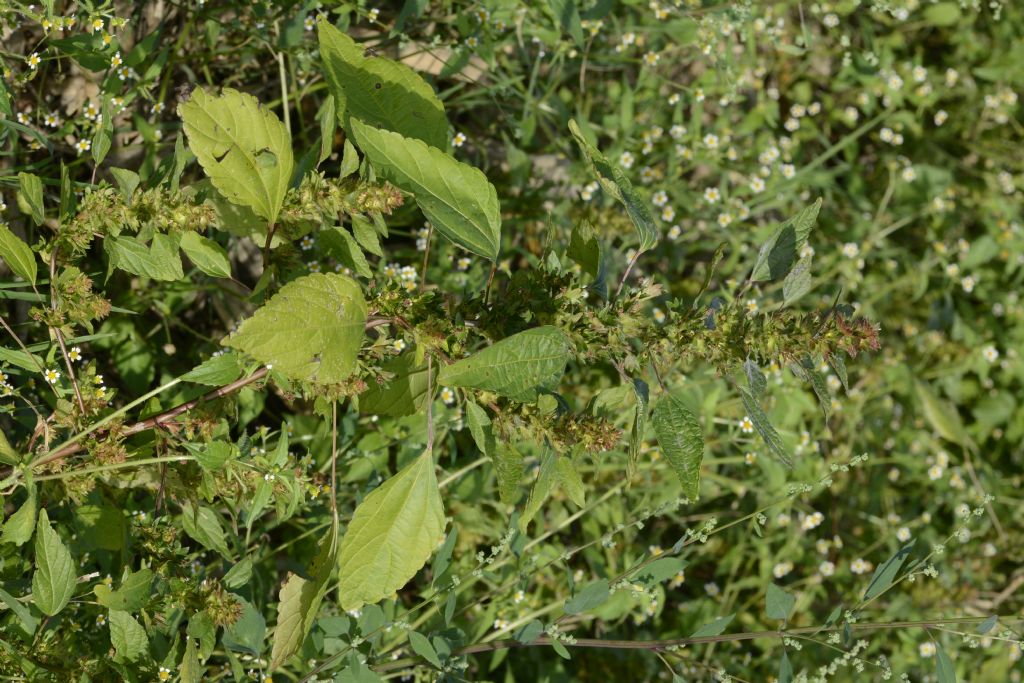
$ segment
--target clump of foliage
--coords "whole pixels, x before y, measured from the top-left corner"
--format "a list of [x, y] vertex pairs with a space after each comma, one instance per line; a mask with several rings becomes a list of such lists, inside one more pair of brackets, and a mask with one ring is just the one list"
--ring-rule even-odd
[[612, 2], [323, 4], [205, 2], [180, 4], [60, 4], [1, 6], [0, 150], [0, 502], [0, 674], [12, 680], [594, 680], [1020, 680], [1020, 488], [1024, 327], [1020, 85], [1023, 13], [1004, 2]]

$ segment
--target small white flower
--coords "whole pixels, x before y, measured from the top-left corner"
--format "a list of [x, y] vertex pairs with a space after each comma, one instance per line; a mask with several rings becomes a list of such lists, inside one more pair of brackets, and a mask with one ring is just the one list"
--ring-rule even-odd
[[997, 348], [993, 345], [988, 345], [982, 349], [982, 354], [985, 359], [990, 363], [994, 363], [1000, 358], [1000, 354]]
[[919, 655], [923, 658], [929, 658], [935, 656], [936, 652], [936, 645], [932, 642], [924, 642], [919, 645]]
[[749, 416], [745, 416], [739, 421], [738, 425], [742, 432], [746, 434], [753, 433], [754, 429], [754, 425], [752, 421]]
[[866, 573], [873, 569], [873, 565], [869, 562], [861, 558], [857, 558], [851, 565], [851, 572], [858, 575]]
[[75, 346], [68, 352], [68, 356], [71, 361], [76, 362], [82, 359], [81, 347]]
[[453, 146], [457, 148], [462, 147], [467, 140], [467, 137], [461, 132], [457, 132], [454, 136], [452, 142]]
[[842, 250], [843, 255], [847, 257], [852, 259], [857, 257], [859, 253], [859, 247], [856, 243], [848, 242], [843, 245]]
[[821, 562], [818, 568], [820, 574], [825, 577], [829, 577], [833, 575], [835, 571], [835, 564], [830, 561], [826, 560]]
[[61, 376], [61, 373], [57, 370], [53, 369], [49, 369], [45, 371], [44, 376], [45, 381], [52, 385], [57, 383]]
[[896, 535], [897, 540], [904, 543], [908, 541], [911, 537], [911, 532], [909, 528], [904, 525], [897, 530]]
[[711, 133], [707, 133], [703, 138], [703, 144], [709, 149], [716, 149], [719, 144], [719, 139], [717, 135]]
[[720, 198], [720, 193], [718, 188], [713, 187], [709, 187], [705, 189], [703, 196], [706, 202], [713, 204], [717, 202]]

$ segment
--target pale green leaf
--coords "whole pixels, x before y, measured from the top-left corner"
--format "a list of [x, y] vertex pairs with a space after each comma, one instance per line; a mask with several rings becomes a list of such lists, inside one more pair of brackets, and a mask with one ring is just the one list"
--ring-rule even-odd
[[427, 450], [368, 495], [356, 509], [343, 539], [339, 552], [340, 578], [339, 590], [342, 607], [346, 610], [355, 609], [367, 603], [375, 603], [402, 588], [427, 561], [443, 537], [445, 517], [431, 452]]
[[684, 495], [693, 501], [699, 497], [700, 481], [700, 467], [704, 453], [704, 440], [699, 420], [684, 404], [681, 400], [670, 394], [666, 394], [656, 405], [652, 414], [652, 424], [660, 446], [682, 485]]
[[608, 580], [604, 579], [600, 579], [590, 583], [565, 602], [564, 611], [567, 614], [574, 615], [583, 613], [595, 608], [605, 603], [610, 596], [610, 589]]
[[222, 580], [224, 584], [230, 588], [238, 588], [248, 583], [251, 577], [253, 569], [253, 563], [251, 559], [247, 557], [233, 566], [224, 576]]
[[281, 589], [278, 610], [278, 621], [274, 633], [270, 668], [277, 668], [300, 649], [313, 623], [332, 577], [336, 565], [338, 549], [337, 538], [337, 525], [332, 523], [331, 532], [322, 541], [318, 552], [311, 566], [308, 579], [291, 574]]
[[642, 199], [621, 169], [611, 163], [604, 154], [587, 140], [575, 120], [569, 120], [569, 129], [602, 186], [603, 190], [622, 204], [635, 227], [639, 240], [639, 252], [647, 251], [658, 242], [658, 229], [647, 202]]
[[162, 281], [176, 281], [183, 278], [184, 274], [177, 246], [169, 236], [159, 233], [153, 236], [152, 244], [148, 247], [133, 237], [106, 237], [103, 242], [112, 268], [118, 268], [130, 273]]
[[359, 396], [359, 408], [361, 413], [399, 417], [413, 414], [425, 407], [429, 385], [427, 363], [417, 364], [415, 352], [407, 352], [384, 363], [382, 369], [395, 375], [381, 384], [371, 381], [368, 389]]
[[145, 630], [129, 612], [111, 609], [108, 620], [111, 643], [115, 649], [117, 659], [121, 661], [136, 661], [148, 652], [149, 642]]
[[239, 455], [238, 447], [233, 444], [222, 441], [214, 441], [207, 444], [193, 448], [190, 445], [190, 449], [195, 453], [196, 460], [204, 470], [215, 471], [221, 469], [230, 461], [237, 458]]
[[199, 270], [208, 275], [220, 278], [231, 278], [231, 273], [230, 263], [226, 251], [218, 243], [195, 232], [189, 231], [182, 235], [180, 247]]
[[797, 259], [816, 221], [822, 202], [820, 197], [815, 203], [803, 209], [795, 216], [778, 227], [761, 247], [751, 275], [751, 281], [773, 280], [784, 276], [789, 272], [792, 265]]
[[766, 614], [769, 618], [787, 621], [794, 606], [796, 601], [795, 597], [778, 586], [774, 583], [769, 583], [767, 587], [766, 596]]
[[529, 524], [547, 499], [557, 482], [556, 461], [558, 457], [548, 450], [542, 456], [538, 475], [530, 492], [519, 519], [519, 530], [525, 534]]
[[227, 546], [226, 533], [217, 514], [212, 510], [206, 507], [195, 508], [189, 503], [183, 503], [182, 508], [182, 527], [187, 535], [205, 547], [218, 553], [226, 559], [231, 559], [231, 554]]
[[359, 244], [367, 251], [379, 257], [383, 257], [384, 255], [379, 242], [377, 232], [372, 223], [358, 213], [351, 216], [352, 233]]
[[15, 274], [32, 284], [36, 284], [37, 270], [37, 264], [34, 252], [4, 224], [0, 222], [0, 256]]
[[36, 485], [30, 481], [27, 485], [28, 496], [26, 500], [17, 511], [10, 515], [3, 525], [0, 535], [0, 543], [11, 543], [20, 546], [29, 541], [36, 526], [36, 516], [37, 500]]
[[499, 441], [493, 451], [492, 460], [498, 484], [499, 498], [504, 505], [513, 505], [516, 501], [519, 488], [525, 469], [525, 461], [522, 455], [513, 446]]
[[437, 231], [456, 244], [493, 262], [497, 258], [500, 248], [501, 215], [496, 190], [481, 171], [417, 139], [367, 125], [354, 118], [351, 123], [354, 139], [370, 161], [379, 176], [413, 195], [421, 210]]
[[530, 329], [499, 341], [467, 358], [445, 367], [438, 373], [438, 382], [443, 385], [464, 387], [493, 391], [519, 402], [536, 401], [539, 392], [553, 390], [558, 386], [571, 353], [568, 338], [555, 326], [543, 326]]
[[352, 373], [363, 336], [367, 313], [366, 304], [358, 284], [345, 275], [317, 273], [302, 277], [287, 284], [237, 330], [221, 343], [245, 352], [294, 380], [331, 384], [343, 381]]
[[352, 133], [350, 122], [353, 117], [376, 127], [396, 132], [406, 137], [417, 138], [436, 148], [445, 148], [448, 126], [443, 106], [431, 87], [409, 67], [373, 53], [368, 53], [364, 46], [356, 44], [350, 37], [333, 26], [323, 16], [318, 21], [318, 35], [325, 76], [331, 93], [335, 99], [338, 118], [348, 133]]
[[427, 638], [423, 635], [416, 631], [409, 631], [409, 638], [410, 644], [413, 650], [436, 668], [441, 669], [442, 665], [439, 657], [436, 651]]
[[74, 592], [77, 576], [75, 563], [69, 551], [57, 533], [51, 528], [45, 508], [40, 510], [36, 528], [35, 553], [35, 569], [32, 579], [32, 587], [33, 597], [37, 607], [45, 614], [52, 616], [60, 612], [68, 603]]
[[792, 683], [794, 672], [787, 653], [783, 651], [782, 656], [779, 663], [779, 667], [777, 679], [777, 683]]
[[343, 265], [358, 275], [368, 279], [373, 277], [373, 273], [357, 241], [345, 230], [339, 227], [320, 231], [319, 238], [322, 247], [327, 254], [334, 257]]
[[491, 421], [485, 410], [473, 400], [467, 400], [465, 404], [466, 422], [472, 436], [480, 452], [489, 457], [493, 458], [496, 444]]
[[16, 195], [16, 199], [20, 210], [31, 217], [33, 221], [37, 226], [42, 224], [45, 217], [45, 211], [43, 201], [43, 184], [39, 177], [31, 173], [19, 172], [18, 177], [19, 186]]
[[789, 306], [810, 291], [812, 281], [811, 272], [812, 256], [808, 255], [800, 259], [792, 269], [786, 276], [783, 285], [783, 306]]
[[912, 539], [903, 545], [890, 557], [882, 564], [876, 568], [864, 594], [864, 600], [874, 599], [889, 589], [893, 584], [906, 559], [910, 554], [916, 541]]
[[577, 506], [582, 508], [585, 504], [585, 488], [582, 479], [571, 458], [567, 456], [557, 457], [556, 466], [559, 486], [569, 497], [572, 502]]
[[320, 124], [321, 140], [321, 147], [318, 159], [318, 165], [328, 158], [332, 152], [333, 148], [333, 143], [337, 122], [336, 101], [332, 95], [328, 95], [324, 100], [320, 110], [316, 116]]
[[691, 634], [690, 638], [714, 637], [719, 635], [724, 632], [726, 628], [736, 615], [732, 614], [727, 616], [717, 618], [713, 621], [698, 628], [695, 632]]
[[360, 159], [357, 151], [350, 139], [346, 137], [343, 147], [343, 152], [338, 174], [339, 179], [344, 178], [355, 173], [359, 169]]
[[99, 604], [112, 610], [130, 612], [142, 609], [148, 601], [151, 595], [151, 587], [154, 575], [151, 569], [143, 568], [136, 572], [129, 573], [118, 589], [114, 590], [102, 583], [94, 586], [93, 591]]
[[936, 670], [938, 683], [957, 683], [957, 678], [955, 666], [953, 662], [940, 643], [936, 642]]
[[603, 260], [601, 245], [590, 223], [584, 220], [576, 224], [572, 231], [566, 255], [581, 266], [582, 271], [595, 280], [599, 279], [603, 269]]
[[285, 127], [277, 117], [252, 96], [226, 87], [220, 96], [215, 96], [198, 87], [188, 100], [177, 107], [183, 122], [190, 148], [215, 187], [231, 202], [249, 207], [270, 223], [276, 222], [293, 173], [294, 163], [290, 137]]
[[923, 10], [923, 17], [926, 22], [934, 26], [955, 26], [961, 18], [961, 14], [960, 3], [948, 0], [927, 6]]
[[185, 374], [181, 376], [180, 380], [211, 386], [221, 386], [231, 383], [240, 377], [244, 369], [239, 354], [232, 351], [227, 351], [208, 359]]
[[179, 668], [179, 680], [183, 683], [200, 683], [206, 673], [205, 669], [200, 663], [195, 640], [191, 638], [187, 638], [186, 647]]
[[741, 398], [748, 415], [756, 430], [764, 441], [770, 452], [787, 466], [792, 468], [792, 461], [788, 452], [782, 443], [781, 439], [757, 400], [746, 390], [740, 389]]
[[972, 447], [973, 443], [966, 431], [956, 407], [941, 399], [926, 383], [915, 379], [916, 390], [925, 416], [934, 429], [942, 438], [966, 447]]

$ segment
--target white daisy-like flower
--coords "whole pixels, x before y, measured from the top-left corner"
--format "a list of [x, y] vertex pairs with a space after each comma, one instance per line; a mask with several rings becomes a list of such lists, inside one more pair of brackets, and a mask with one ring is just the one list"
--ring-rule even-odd
[[60, 370], [53, 369], [49, 369], [45, 371], [44, 376], [45, 381], [52, 385], [57, 383], [61, 376]]
[[754, 425], [752, 421], [749, 416], [745, 416], [739, 421], [738, 425], [742, 432], [748, 434], [753, 433], [754, 429]]

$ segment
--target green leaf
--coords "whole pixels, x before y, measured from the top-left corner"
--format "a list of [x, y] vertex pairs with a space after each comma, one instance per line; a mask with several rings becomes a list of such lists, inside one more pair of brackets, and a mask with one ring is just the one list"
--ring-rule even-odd
[[884, 593], [893, 583], [906, 559], [915, 545], [916, 540], [912, 539], [903, 545], [884, 563], [876, 568], [869, 584], [865, 591], [864, 600], [870, 600]]
[[811, 272], [812, 256], [802, 257], [786, 276], [783, 285], [783, 306], [789, 306], [802, 297], [810, 290], [812, 281]]
[[351, 215], [352, 232], [356, 240], [363, 249], [379, 257], [383, 257], [384, 255], [379, 242], [377, 232], [372, 223], [362, 216], [358, 214]]
[[127, 272], [161, 281], [177, 281], [184, 277], [178, 246], [170, 236], [158, 232], [153, 238], [152, 244], [148, 247], [134, 237], [107, 237], [103, 240], [104, 248], [107, 252], [111, 268], [119, 268]]
[[384, 363], [382, 369], [395, 375], [383, 384], [371, 382], [369, 388], [359, 396], [359, 407], [361, 413], [399, 417], [413, 414], [423, 409], [427, 400], [427, 391], [430, 385], [426, 363], [417, 364], [416, 353], [406, 352]]
[[767, 587], [766, 596], [766, 614], [769, 618], [787, 621], [797, 599], [793, 595], [785, 591], [774, 583], [769, 583]]
[[923, 17], [926, 22], [931, 25], [944, 27], [957, 25], [961, 18], [961, 14], [960, 7], [957, 2], [949, 1], [941, 2], [925, 7], [923, 11]]
[[133, 194], [140, 184], [141, 180], [140, 176], [133, 171], [126, 169], [114, 167], [108, 170], [114, 178], [126, 202], [130, 201]]
[[704, 453], [704, 442], [700, 421], [684, 404], [680, 399], [667, 393], [656, 405], [652, 414], [652, 424], [660, 446], [676, 474], [682, 486], [684, 495], [694, 501], [699, 497], [700, 467]]
[[231, 554], [226, 543], [226, 534], [218, 516], [214, 511], [206, 507], [194, 508], [191, 503], [183, 503], [182, 508], [182, 527], [187, 535], [205, 547], [218, 553], [226, 559], [231, 559]]
[[445, 518], [443, 505], [435, 473], [432, 454], [429, 449], [371, 492], [357, 507], [343, 539], [339, 552], [340, 578], [339, 590], [342, 607], [346, 610], [356, 609], [367, 603], [375, 603], [400, 589], [417, 573], [438, 546], [444, 532]]
[[[0, 462], [9, 465], [18, 465], [21, 461], [21, 457], [10, 445], [6, 435], [2, 432], [0, 432]], [[32, 525], [34, 528], [34, 519]], [[0, 544], [4, 541], [0, 540]]]
[[711, 637], [717, 636], [723, 633], [736, 614], [720, 617], [711, 622], [700, 627], [695, 632], [691, 634], [690, 638]]
[[457, 527], [453, 525], [440, 549], [436, 553], [431, 566], [432, 580], [432, 584], [436, 586], [440, 585], [442, 579], [447, 576], [447, 572], [451, 565], [451, 559], [457, 539]]
[[952, 661], [940, 643], [936, 642], [937, 651], [936, 668], [938, 683], [957, 683], [956, 669]]
[[998, 623], [999, 619], [997, 615], [991, 615], [977, 626], [976, 631], [979, 634], [985, 634], [992, 630]]
[[578, 507], [584, 507], [586, 502], [585, 497], [585, 487], [578, 471], [576, 468], [572, 458], [568, 456], [562, 456], [557, 458], [556, 463], [556, 468], [559, 486], [569, 497], [572, 502]]
[[36, 226], [42, 225], [45, 217], [45, 210], [43, 200], [43, 187], [41, 179], [32, 173], [18, 172], [18, 179], [19, 185], [16, 195], [16, 199], [20, 210], [31, 217]]
[[0, 222], [0, 256], [15, 274], [32, 284], [36, 284], [37, 270], [37, 264], [34, 252], [4, 224]]
[[36, 529], [35, 552], [35, 571], [32, 578], [32, 587], [33, 597], [37, 607], [45, 614], [52, 616], [60, 612], [68, 603], [74, 592], [77, 578], [76, 566], [69, 551], [56, 532], [51, 528], [46, 510], [42, 508], [39, 512]]
[[820, 357], [817, 363], [810, 355], [806, 355], [797, 363], [793, 363], [790, 367], [796, 376], [810, 385], [817, 398], [825, 419], [827, 421], [831, 412], [831, 395], [827, 387], [824, 376], [818, 369], [820, 362]]
[[956, 407], [951, 405], [937, 396], [926, 383], [916, 379], [914, 381], [919, 400], [926, 418], [938, 434], [944, 439], [972, 449], [973, 443], [966, 431]]
[[765, 442], [770, 452], [788, 467], [792, 467], [792, 461], [779, 436], [758, 402], [751, 394], [744, 389], [740, 389], [741, 398], [744, 406], [756, 430]]
[[493, 432], [492, 423], [486, 412], [474, 400], [467, 400], [465, 404], [466, 422], [472, 436], [480, 452], [493, 459], [496, 446], [496, 442]]
[[343, 148], [343, 154], [338, 174], [339, 180], [357, 172], [359, 168], [360, 160], [356, 149], [349, 138], [346, 137]]
[[249, 207], [271, 224], [276, 222], [293, 173], [294, 163], [290, 137], [284, 125], [270, 110], [264, 107], [252, 96], [226, 87], [220, 96], [213, 96], [201, 88], [196, 88], [188, 101], [178, 105], [178, 112], [183, 121], [190, 148], [215, 187], [233, 203]]
[[27, 485], [28, 497], [21, 507], [4, 522], [0, 536], [0, 543], [11, 543], [20, 546], [29, 541], [36, 526], [36, 514], [37, 502], [36, 485], [30, 481]]
[[803, 209], [795, 216], [781, 225], [761, 247], [750, 278], [752, 281], [773, 280], [784, 276], [789, 272], [792, 265], [797, 259], [816, 221], [822, 202], [820, 197], [815, 203]]
[[598, 607], [606, 602], [610, 596], [610, 586], [608, 580], [601, 579], [590, 583], [565, 602], [564, 609], [565, 614], [575, 615], [583, 613]]
[[101, 108], [101, 116], [100, 123], [95, 130], [91, 142], [90, 153], [96, 165], [101, 165], [108, 153], [111, 147], [113, 134], [113, 112], [110, 95], [104, 96]]
[[585, 137], [575, 120], [569, 120], [569, 128], [584, 156], [597, 176], [603, 190], [622, 204], [634, 225], [640, 242], [638, 248], [640, 252], [647, 251], [658, 242], [658, 229], [648, 205], [633, 188], [631, 183], [622, 170], [610, 163], [606, 157], [593, 145]]
[[567, 251], [567, 256], [580, 265], [583, 272], [595, 280], [599, 280], [603, 271], [603, 256], [600, 242], [597, 238], [592, 226], [588, 221], [584, 220], [575, 225], [571, 234], [570, 241]]
[[634, 573], [633, 581], [649, 588], [675, 577], [684, 570], [688, 563], [681, 558], [673, 556], [660, 557]]
[[199, 657], [196, 647], [196, 641], [192, 638], [186, 638], [186, 645], [179, 668], [180, 670], [180, 679], [181, 683], [200, 683], [206, 671], [204, 667], [200, 664]]
[[542, 456], [538, 475], [525, 504], [518, 523], [520, 531], [525, 534], [530, 523], [550, 494], [557, 482], [556, 462], [557, 456], [547, 449]]
[[334, 573], [338, 552], [336, 520], [332, 525], [330, 534], [323, 540], [309, 572], [309, 580], [292, 573], [281, 589], [278, 610], [278, 622], [274, 633], [270, 669], [277, 668], [300, 649], [312, 625]]
[[442, 666], [441, 661], [436, 651], [427, 638], [423, 635], [416, 631], [409, 631], [409, 641], [413, 650], [436, 668], [441, 670]]
[[560, 381], [571, 352], [568, 340], [558, 327], [544, 326], [530, 329], [499, 341], [467, 358], [445, 367], [439, 372], [438, 381], [442, 385], [474, 388], [495, 392], [519, 402], [536, 401], [539, 391], [554, 391]]
[[831, 354], [827, 357], [829, 363], [843, 387], [847, 391], [849, 390], [847, 369], [843, 358], [838, 351]]
[[262, 652], [266, 629], [266, 623], [261, 613], [252, 604], [236, 595], [235, 597], [243, 607], [240, 618], [233, 624], [225, 627], [222, 639], [224, 646], [230, 650], [243, 652], [253, 655], [258, 655]]
[[317, 118], [320, 124], [321, 140], [321, 147], [318, 161], [318, 165], [329, 157], [333, 149], [333, 141], [338, 118], [337, 116], [335, 99], [332, 95], [328, 95], [324, 100], [318, 113]]
[[369, 279], [373, 277], [373, 273], [357, 241], [345, 230], [339, 227], [321, 231], [319, 237], [324, 250], [358, 275]]
[[21, 602], [12, 595], [1, 589], [0, 590], [0, 603], [7, 606], [18, 618], [21, 623], [23, 629], [27, 635], [33, 635], [38, 627], [39, 623], [39, 619], [32, 615], [31, 611]]
[[747, 379], [751, 395], [756, 399], [760, 400], [764, 396], [767, 386], [767, 380], [756, 363], [749, 358], [743, 362], [742, 368]]
[[353, 372], [363, 336], [367, 313], [366, 304], [358, 284], [347, 276], [331, 273], [308, 275], [288, 283], [235, 332], [224, 340], [223, 344], [245, 352], [294, 380], [328, 384], [342, 382]]
[[498, 442], [491, 457], [498, 483], [499, 499], [505, 505], [510, 506], [515, 504], [521, 480], [525, 470], [525, 461], [520, 452], [510, 445], [503, 442]]
[[220, 278], [231, 278], [230, 263], [226, 252], [218, 243], [195, 232], [189, 231], [182, 235], [180, 247], [199, 270], [208, 275]]
[[409, 67], [372, 53], [330, 24], [325, 17], [320, 17], [318, 23], [318, 35], [325, 76], [331, 93], [335, 99], [338, 119], [348, 133], [352, 134], [351, 119], [357, 119], [376, 127], [396, 132], [406, 137], [419, 139], [435, 148], [442, 149], [446, 146], [448, 125], [443, 106], [431, 87]]
[[196, 460], [206, 471], [214, 471], [222, 469], [228, 462], [237, 458], [239, 454], [239, 448], [233, 444], [222, 441], [215, 441], [207, 444], [203, 447], [199, 447], [194, 449]]
[[232, 351], [226, 351], [210, 358], [179, 378], [184, 381], [211, 386], [222, 386], [237, 380], [241, 375], [244, 369], [238, 354]]
[[413, 195], [424, 216], [445, 237], [473, 253], [493, 261], [497, 258], [500, 248], [501, 215], [496, 190], [481, 171], [417, 139], [367, 125], [353, 118], [351, 125], [354, 139], [372, 164], [379, 176]]
[[93, 591], [99, 603], [109, 609], [130, 612], [142, 609], [148, 601], [151, 595], [151, 587], [154, 575], [150, 569], [144, 568], [136, 572], [129, 573], [122, 582], [120, 589], [114, 590], [104, 584], [94, 586]]
[[111, 609], [108, 620], [111, 643], [116, 651], [116, 658], [121, 661], [136, 661], [148, 652], [149, 642], [144, 628], [133, 618], [129, 612]]
[[520, 643], [529, 643], [535, 641], [544, 631], [543, 623], [539, 620], [535, 619], [525, 624], [513, 633], [513, 638]]
[[124, 547], [126, 525], [123, 510], [105, 502], [98, 505], [91, 504], [77, 505], [74, 510], [75, 524], [77, 531], [77, 542], [76, 547], [86, 550], [100, 549], [118, 551]]
[[792, 666], [787, 654], [784, 650], [779, 663], [779, 667], [777, 679], [777, 683], [792, 683], [794, 674]]
[[238, 588], [247, 584], [252, 576], [253, 567], [253, 563], [251, 559], [247, 557], [233, 566], [224, 576], [222, 580], [224, 584], [230, 588]]

